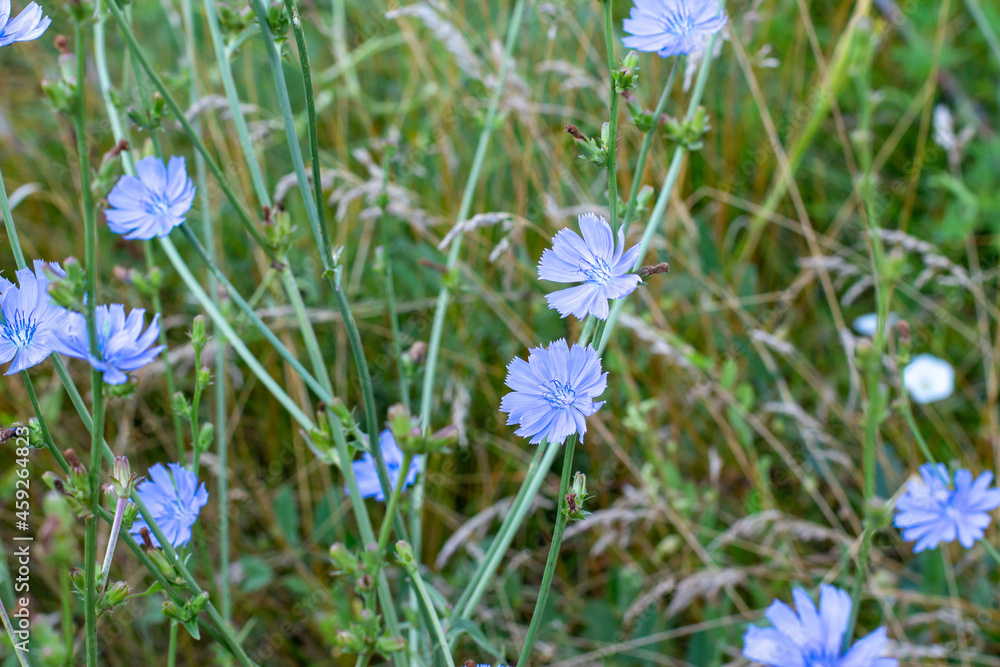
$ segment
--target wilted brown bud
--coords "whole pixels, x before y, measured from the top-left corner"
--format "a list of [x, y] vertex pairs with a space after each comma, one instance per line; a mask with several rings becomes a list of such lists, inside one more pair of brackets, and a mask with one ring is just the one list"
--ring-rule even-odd
[[577, 126], [573, 124], [567, 124], [565, 127], [565, 131], [572, 135], [576, 139], [580, 141], [586, 141], [587, 137], [581, 133]]
[[64, 451], [64, 457], [70, 470], [80, 472], [85, 470], [78, 456], [72, 448], [69, 448]]
[[658, 264], [650, 266], [645, 266], [640, 268], [637, 273], [643, 278], [647, 278], [651, 275], [667, 273], [669, 272], [669, 263], [663, 262]]
[[55, 36], [54, 43], [55, 48], [59, 51], [60, 55], [69, 55], [70, 51], [68, 38], [64, 35], [59, 35]]
[[149, 531], [147, 527], [143, 526], [140, 530], [141, 539], [142, 539], [144, 547], [147, 551], [152, 550], [155, 548], [152, 542]]
[[896, 323], [896, 327], [901, 343], [909, 343], [911, 339], [911, 331], [910, 326], [906, 320], [900, 320]]

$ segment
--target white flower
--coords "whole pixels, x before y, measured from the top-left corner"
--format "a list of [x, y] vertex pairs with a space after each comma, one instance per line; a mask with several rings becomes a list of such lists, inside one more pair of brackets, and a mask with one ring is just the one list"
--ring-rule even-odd
[[904, 386], [914, 401], [921, 404], [925, 404], [944, 399], [951, 395], [954, 390], [955, 374], [954, 369], [948, 362], [929, 354], [922, 354], [916, 356], [903, 370], [902, 376]]
[[[857, 333], [874, 338], [876, 332], [877, 322], [877, 313], [870, 313], [858, 317], [853, 321], [852, 325]], [[899, 318], [898, 313], [889, 313], [887, 327], [892, 327], [898, 322]]]

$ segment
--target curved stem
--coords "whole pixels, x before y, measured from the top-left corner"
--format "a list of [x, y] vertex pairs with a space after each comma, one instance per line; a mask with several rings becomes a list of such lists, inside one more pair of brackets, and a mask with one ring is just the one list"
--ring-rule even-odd
[[415, 565], [412, 571], [408, 572], [410, 578], [414, 585], [418, 597], [428, 617], [431, 621], [432, 631], [434, 635], [438, 650], [442, 653], [448, 667], [455, 667], [449, 644], [438, 615], [434, 607], [421, 576], [420, 577], [418, 566]]

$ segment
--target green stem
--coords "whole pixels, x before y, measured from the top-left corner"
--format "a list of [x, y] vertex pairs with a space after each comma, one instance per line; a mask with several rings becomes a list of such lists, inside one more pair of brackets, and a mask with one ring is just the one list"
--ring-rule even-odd
[[[280, 356], [302, 379], [305, 384], [324, 402], [331, 402], [332, 396], [285, 346], [257, 314], [252, 304], [256, 300], [252, 296], [249, 303], [237, 290], [219, 268], [192, 230], [184, 223], [179, 228], [192, 245], [199, 257], [209, 270], [211, 275], [223, 288], [236, 306]], [[222, 317], [221, 312], [217, 306], [213, 310]], [[179, 261], [184, 262], [177, 254]]]
[[121, 496], [116, 503], [116, 507], [104, 560], [102, 566], [100, 582], [100, 590], [105, 590], [118, 539], [127, 502], [127, 498]]
[[980, 543], [986, 551], [998, 566], [1000, 566], [1000, 553], [992, 543], [985, 539], [980, 541]]
[[[311, 190], [305, 170], [302, 152], [299, 143], [286, 82], [284, 76], [281, 58], [271, 33], [267, 18], [267, 9], [262, 0], [251, 0], [264, 41], [269, 60], [278, 98], [278, 103], [285, 129], [285, 133], [298, 186], [303, 199], [309, 221], [315, 235], [323, 236], [322, 248], [329, 248], [329, 242], [326, 229], [320, 225], [318, 208], [315, 200], [311, 195]], [[314, 186], [319, 190], [322, 183], [316, 182]]]
[[387, 147], [383, 158], [382, 171], [381, 211], [379, 220], [384, 258], [384, 280], [386, 299], [388, 306], [394, 350], [400, 389], [400, 400], [409, 412], [411, 408], [409, 379], [402, 361], [403, 350], [396, 299], [393, 274], [393, 261], [390, 251], [390, 239], [389, 230], [390, 216], [387, 209], [388, 203], [388, 178], [391, 158], [395, 151], [393, 147]]
[[642, 176], [650, 147], [659, 127], [658, 120], [664, 112], [671, 93], [678, 70], [679, 58], [674, 58], [668, 78], [653, 114], [653, 127], [645, 133], [639, 152], [626, 212], [622, 225], [623, 235], [626, 239], [632, 221], [637, 209], [638, 195], [642, 182]]
[[852, 604], [846, 632], [843, 639], [845, 652], [852, 642], [855, 627], [860, 610], [861, 594], [865, 576], [868, 567], [871, 538], [874, 532], [870, 527], [866, 527], [862, 536], [858, 556], [858, 562], [852, 586], [851, 596]]
[[12, 648], [21, 667], [28, 667], [28, 663], [15, 635], [13, 626], [8, 615], [5, 605], [0, 600], [0, 615], [2, 615], [2, 621], [8, 635]]
[[437, 647], [443, 655], [448, 667], [455, 667], [449, 644], [439, 617], [434, 607], [421, 576], [420, 575], [418, 566], [414, 565], [412, 571], [408, 571], [409, 576], [414, 585], [417, 595], [426, 614], [430, 620]]
[[[87, 290], [86, 319], [90, 354], [95, 358], [101, 358], [96, 321], [97, 281], [97, 224], [91, 188], [88, 137], [86, 125], [86, 56], [84, 30], [84, 19], [78, 18], [74, 21], [75, 56], [77, 65], [76, 78], [76, 106], [74, 120], [84, 222], [85, 252]], [[89, 477], [89, 507], [93, 516], [85, 520], [85, 601], [86, 651], [88, 667], [95, 667], [98, 661], [96, 628], [97, 584], [96, 560], [97, 548], [97, 511], [100, 499], [101, 459], [101, 446], [103, 442], [104, 413], [103, 380], [101, 371], [91, 367], [92, 414], [91, 451]]]
[[[468, 218], [477, 185], [495, 124], [498, 107], [506, 82], [508, 65], [520, 32], [525, 0], [516, 0], [506, 39], [498, 77], [479, 138], [476, 151], [463, 194], [456, 223], [461, 224]], [[447, 284], [443, 284], [438, 295], [425, 364], [425, 373], [421, 396], [420, 422], [424, 433], [429, 429], [436, 370], [446, 312], [450, 294]], [[452, 242], [447, 260], [447, 271], [451, 272], [457, 267], [463, 235], [459, 234]]]
[[[338, 306], [345, 324], [349, 342], [358, 372], [366, 415], [369, 443], [369, 447], [376, 465], [376, 471], [385, 497], [392, 489], [381, 449], [378, 442], [378, 427], [372, 382], [359, 332], [344, 291], [339, 283], [339, 271], [335, 279], [335, 294]], [[394, 519], [397, 536], [404, 540], [408, 539], [406, 529], [401, 517], [397, 514]]]
[[[927, 462], [931, 463], [937, 471], [937, 462], [930, 449], [917, 424], [911, 408], [908, 393], [900, 377], [900, 402], [903, 414], [909, 428]], [[950, 486], [950, 480], [944, 479], [945, 483]]]
[[[678, 146], [674, 152], [664, 184], [658, 196], [649, 220], [641, 238], [638, 258], [633, 271], [641, 266], [646, 253], [664, 217], [669, 200], [679, 175], [681, 166], [688, 151], [682, 146]], [[714, 52], [714, 44], [718, 38], [717, 34], [710, 37], [704, 48], [704, 55], [688, 107], [685, 118], [690, 121], [696, 112], [705, 90]], [[601, 336], [597, 351], [599, 355], [605, 350], [615, 329], [618, 317], [625, 302], [625, 299], [618, 299], [613, 302]]]
[[[354, 474], [350, 454], [339, 418], [330, 415], [328, 409], [326, 418], [332, 432], [340, 463], [340, 467], [351, 498], [351, 504], [362, 539], [365, 545], [377, 543], [370, 518]], [[398, 615], [384, 569], [380, 569], [376, 578], [376, 589], [389, 632], [395, 636], [399, 635]], [[405, 667], [402, 657], [397, 654], [394, 660], [398, 667]]]
[[618, 113], [620, 97], [616, 89], [614, 77], [614, 46], [612, 16], [613, 1], [609, 0], [604, 0], [604, 15], [605, 38], [610, 81], [610, 121], [606, 168], [608, 181], [608, 194], [610, 210], [610, 222], [612, 230], [617, 231], [618, 227], [618, 211], [617, 178], [615, 163], [617, 140]]
[[[338, 305], [344, 321], [360, 381], [366, 415], [367, 427], [377, 474], [384, 496], [388, 497], [392, 490], [383, 456], [377, 444], [378, 421], [371, 378], [359, 332], [340, 282], [341, 267], [334, 265], [334, 258], [326, 226], [320, 222], [320, 213], [315, 200], [309, 196], [310, 190], [302, 156], [283, 72], [281, 59], [267, 21], [267, 11], [262, 0], [251, 0], [254, 9], [270, 62], [295, 173], [304, 202], [314, 237], [319, 247], [325, 276], [332, 282]], [[397, 534], [405, 540], [406, 530], [403, 521], [397, 515], [396, 522]], [[321, 189], [321, 183], [316, 182], [314, 188]], [[308, 59], [304, 64], [308, 68]]]
[[68, 667], [73, 664], [74, 644], [73, 605], [73, 596], [68, 566], [64, 565], [58, 568], [59, 572], [61, 603], [61, 621], [64, 649], [66, 656], [65, 667]]
[[267, 372], [234, 331], [224, 316], [216, 308], [211, 299], [207, 296], [197, 280], [191, 273], [168, 237], [163, 237], [159, 239], [168, 257], [188, 289], [208, 314], [216, 326], [220, 328], [236, 352], [270, 392], [282, 405], [293, 419], [299, 423], [306, 431], [311, 431], [315, 426], [313, 422]]
[[414, 457], [411, 452], [405, 451], [403, 454], [402, 462], [398, 479], [387, 506], [386, 513], [379, 532], [377, 553], [383, 554], [388, 542], [388, 539], [391, 532], [392, 520], [394, 518], [399, 501], [406, 483], [407, 476]]
[[[323, 233], [327, 235], [326, 222], [325, 203], [323, 199], [316, 113], [310, 60], [299, 13], [292, 0], [285, 0], [285, 6], [289, 13], [299, 55], [306, 101], [307, 119], [311, 164], [313, 181], [312, 187], [319, 227]], [[305, 190], [302, 196], [306, 196]]]
[[252, 183], [260, 205], [271, 207], [271, 199], [260, 168], [241, 107], [224, 39], [221, 33], [215, 1], [211, 0], [203, 0], [203, 6], [218, 65], [218, 70], [225, 90], [231, 116], [246, 163], [249, 167]]
[[[856, 81], [860, 104], [858, 137], [859, 160], [862, 170], [860, 188], [869, 240], [877, 306], [877, 324], [870, 357], [875, 360], [868, 372], [865, 436], [863, 455], [864, 497], [866, 516], [875, 496], [876, 490], [877, 450], [879, 429], [886, 407], [881, 396], [882, 357], [887, 343], [888, 316], [890, 308], [891, 285], [886, 282], [884, 267], [884, 255], [874, 203], [874, 176], [871, 172], [872, 150], [870, 135], [872, 108], [870, 101], [870, 60], [860, 67]], [[867, 570], [870, 545], [874, 529], [866, 524], [862, 539], [852, 593], [852, 615], [845, 638], [845, 650], [853, 636], [864, 579]]]
[[174, 621], [171, 621], [169, 633], [169, 639], [167, 663], [168, 667], [176, 667], [176, 660], [178, 636], [178, 622]]
[[302, 335], [314, 374], [330, 397], [333, 393], [332, 386], [325, 362], [313, 327], [303, 300], [295, 277], [287, 257], [281, 260], [285, 267], [280, 273], [283, 285], [300, 327]]
[[506, 551], [520, 527], [532, 504], [545, 477], [561, 447], [557, 444], [537, 445], [535, 454], [526, 472], [524, 481], [494, 539], [455, 606], [452, 614], [454, 618], [466, 618], [470, 617], [493, 577]]
[[539, 593], [522, 650], [516, 667], [526, 667], [534, 642], [542, 621], [556, 566], [559, 560], [562, 541], [568, 519], [568, 513], [565, 503], [565, 498], [569, 491], [571, 479], [576, 440], [576, 435], [572, 434], [567, 440], [565, 448], [559, 495], [557, 499], [557, 519]]

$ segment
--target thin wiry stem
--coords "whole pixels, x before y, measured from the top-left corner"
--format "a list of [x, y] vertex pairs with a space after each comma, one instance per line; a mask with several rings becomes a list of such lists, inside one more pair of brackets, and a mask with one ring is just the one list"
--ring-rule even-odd
[[[633, 271], [639, 268], [649, 247], [665, 216], [667, 206], [679, 175], [681, 166], [688, 151], [684, 146], [677, 146], [674, 151], [667, 175], [641, 239], [638, 258]], [[713, 57], [715, 41], [719, 38], [716, 33], [710, 37], [704, 48], [704, 55], [686, 114], [687, 121], [693, 118], [704, 94]], [[605, 350], [615, 329], [618, 317], [625, 302], [623, 298], [614, 301], [599, 340], [597, 351], [599, 355]]]
[[[90, 356], [101, 359], [96, 320], [97, 282], [97, 225], [91, 186], [89, 152], [86, 123], [86, 56], [83, 17], [74, 19], [74, 34], [76, 65], [76, 105], [73, 121], [77, 142], [76, 146], [79, 170], [84, 223], [86, 278], [87, 286], [86, 319]], [[96, 667], [98, 660], [98, 651], [96, 630], [97, 584], [96, 559], [97, 555], [97, 510], [99, 506], [102, 463], [100, 455], [103, 441], [104, 414], [103, 379], [101, 371], [91, 367], [92, 420], [90, 468], [88, 477], [89, 493], [88, 505], [92, 516], [85, 520], [85, 546], [84, 551], [86, 654], [88, 667]]]

